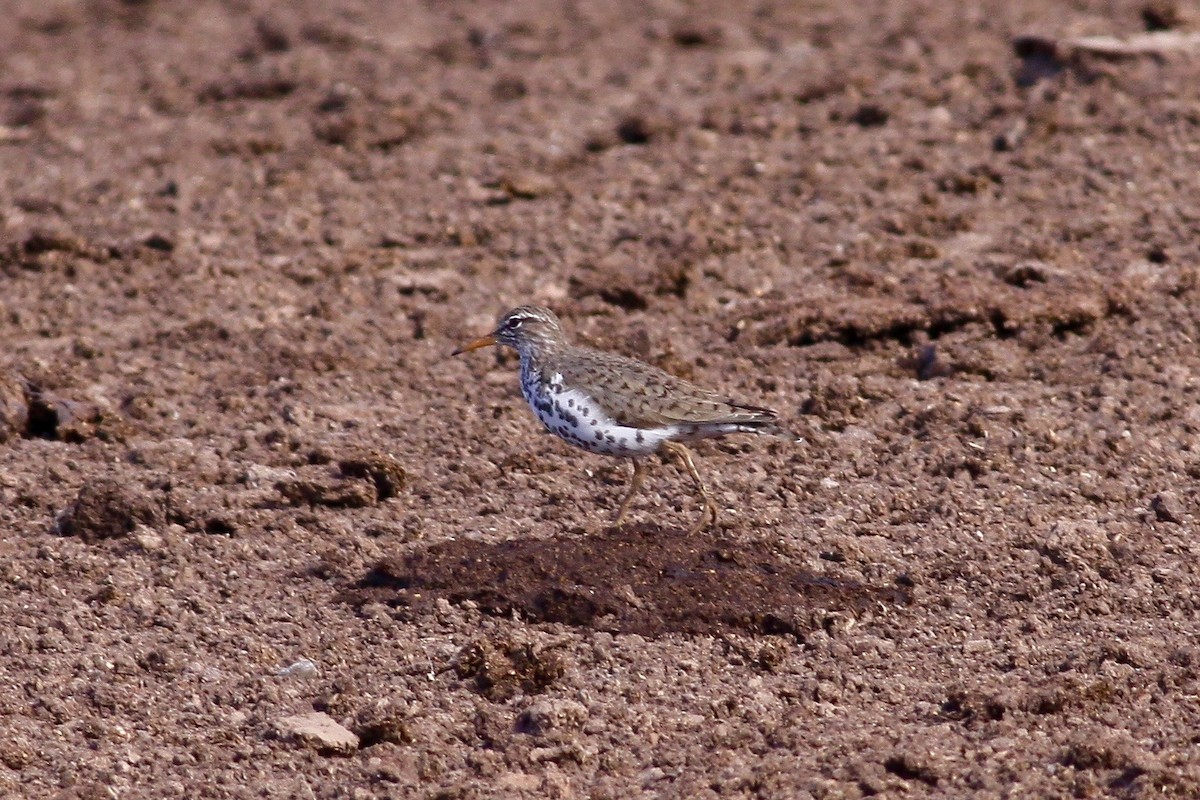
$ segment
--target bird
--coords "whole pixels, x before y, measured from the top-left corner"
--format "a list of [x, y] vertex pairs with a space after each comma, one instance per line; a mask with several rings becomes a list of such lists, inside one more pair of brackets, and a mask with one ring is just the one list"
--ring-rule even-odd
[[628, 459], [632, 465], [631, 478], [613, 524], [619, 528], [646, 476], [645, 458], [656, 453], [670, 455], [679, 461], [690, 476], [703, 503], [701, 517], [688, 531], [692, 535], [717, 522], [718, 508], [699, 473], [686, 443], [737, 433], [764, 434], [798, 441], [794, 435], [779, 424], [776, 410], [743, 403], [683, 379], [634, 358], [569, 343], [558, 317], [549, 308], [524, 304], [503, 314], [493, 331], [453, 350], [452, 357], [498, 344], [514, 349], [520, 358], [520, 385], [524, 398], [548, 432], [585, 451]]

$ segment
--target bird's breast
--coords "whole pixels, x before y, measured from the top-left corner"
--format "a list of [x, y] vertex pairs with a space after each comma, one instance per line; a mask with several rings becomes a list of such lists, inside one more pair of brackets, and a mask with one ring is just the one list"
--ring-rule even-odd
[[566, 385], [561, 374], [528, 369], [523, 366], [521, 378], [522, 392], [532, 410], [548, 431], [576, 446], [591, 452], [624, 457], [639, 457], [656, 452], [663, 442], [673, 437], [677, 432], [674, 426], [643, 428], [621, 424], [612, 418], [597, 399], [581, 389]]

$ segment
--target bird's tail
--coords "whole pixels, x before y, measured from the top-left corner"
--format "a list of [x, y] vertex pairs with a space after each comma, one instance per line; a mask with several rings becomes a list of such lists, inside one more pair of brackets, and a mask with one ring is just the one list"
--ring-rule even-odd
[[798, 436], [791, 430], [775, 422], [763, 423], [747, 425], [747, 428], [752, 432], [761, 435], [770, 436], [794, 442], [802, 442], [803, 438]]
[[778, 420], [778, 413], [772, 409], [761, 407], [738, 404], [733, 404], [741, 413], [737, 422], [739, 428], [743, 431], [785, 439], [795, 442], [804, 441], [792, 431], [780, 424]]

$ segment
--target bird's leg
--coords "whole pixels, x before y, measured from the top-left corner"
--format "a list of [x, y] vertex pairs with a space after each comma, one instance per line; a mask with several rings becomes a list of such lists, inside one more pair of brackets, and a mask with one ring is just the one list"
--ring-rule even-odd
[[682, 444], [675, 442], [668, 441], [663, 443], [662, 447], [675, 456], [682, 462], [693, 480], [697, 489], [703, 500], [704, 504], [702, 515], [698, 522], [689, 530], [689, 534], [694, 534], [705, 528], [709, 524], [715, 524], [718, 516], [718, 507], [707, 490], [693, 461], [689, 450]]
[[645, 468], [642, 462], [636, 458], [631, 458], [632, 472], [628, 490], [620, 505], [619, 510], [614, 522], [614, 526], [620, 526], [622, 521], [626, 514], [633, 498], [638, 491], [642, 483], [645, 472]]

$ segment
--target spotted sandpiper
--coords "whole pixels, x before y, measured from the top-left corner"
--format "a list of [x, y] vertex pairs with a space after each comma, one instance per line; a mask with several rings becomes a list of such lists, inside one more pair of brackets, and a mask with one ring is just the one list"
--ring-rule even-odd
[[586, 451], [631, 459], [632, 473], [629, 488], [620, 505], [614, 524], [619, 526], [644, 478], [643, 457], [662, 451], [679, 459], [690, 475], [704, 503], [702, 516], [689, 532], [694, 533], [717, 520], [718, 509], [701, 478], [685, 442], [744, 432], [796, 438], [777, 424], [776, 411], [737, 402], [720, 393], [696, 385], [635, 359], [568, 343], [556, 315], [547, 308], [528, 305], [515, 308], [502, 317], [493, 331], [455, 350], [452, 356], [497, 344], [513, 348], [519, 353], [521, 386], [524, 397], [548, 431]]

